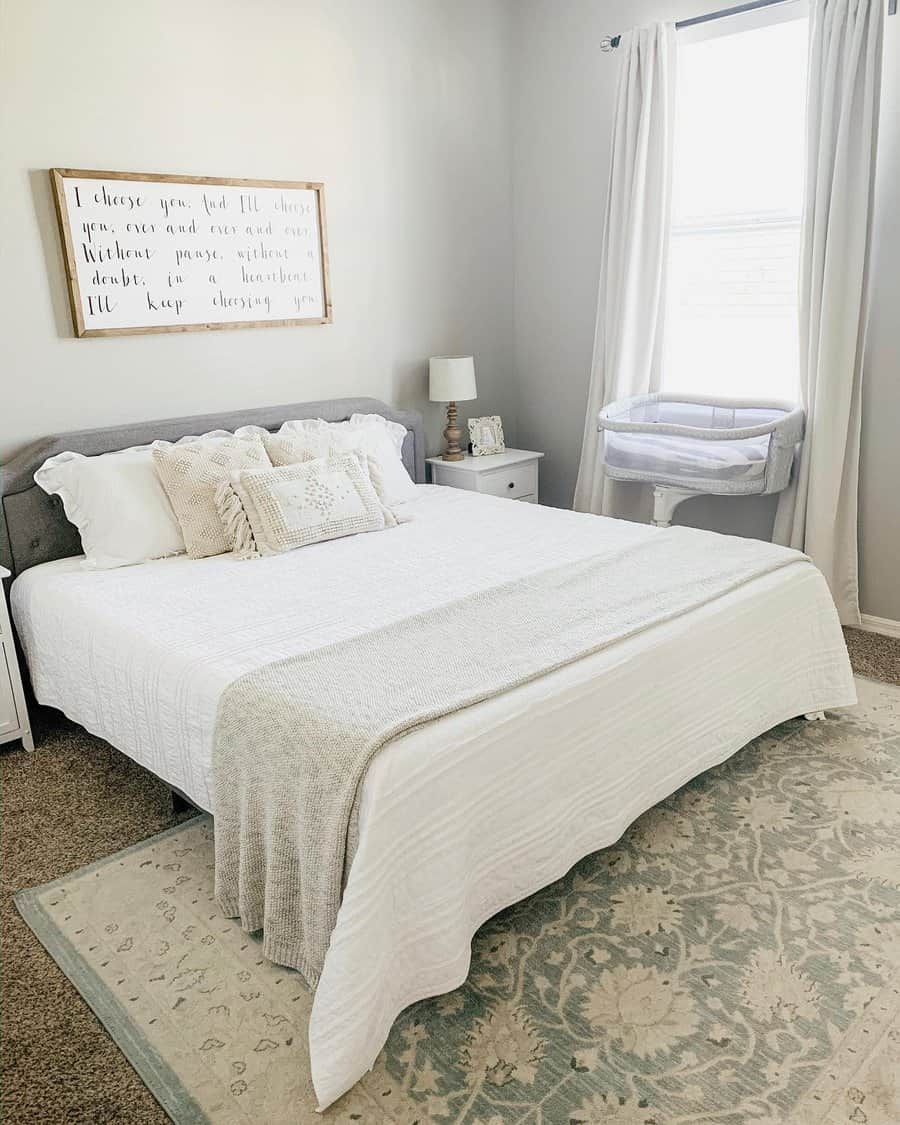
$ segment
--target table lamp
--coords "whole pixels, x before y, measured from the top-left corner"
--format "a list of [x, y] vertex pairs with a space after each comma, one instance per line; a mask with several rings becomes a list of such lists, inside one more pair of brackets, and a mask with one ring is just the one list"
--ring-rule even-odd
[[458, 461], [464, 459], [465, 453], [459, 443], [462, 432], [457, 424], [457, 402], [475, 399], [477, 395], [475, 377], [474, 360], [472, 356], [436, 356], [429, 359], [429, 397], [431, 401], [447, 403], [447, 426], [443, 432], [446, 440], [446, 448], [441, 455], [444, 461]]

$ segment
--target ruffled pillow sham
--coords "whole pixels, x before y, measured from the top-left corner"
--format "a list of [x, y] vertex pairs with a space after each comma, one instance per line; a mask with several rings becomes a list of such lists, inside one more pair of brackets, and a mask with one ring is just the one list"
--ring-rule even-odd
[[35, 481], [43, 491], [60, 497], [67, 517], [78, 529], [88, 568], [103, 569], [132, 565], [185, 552], [185, 542], [171, 504], [155, 469], [150, 445], [92, 456], [66, 451], [48, 459], [34, 474]]

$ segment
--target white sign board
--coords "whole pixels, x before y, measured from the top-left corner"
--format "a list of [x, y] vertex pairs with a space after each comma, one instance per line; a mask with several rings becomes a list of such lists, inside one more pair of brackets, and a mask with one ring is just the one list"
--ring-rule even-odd
[[51, 174], [66, 262], [71, 307], [77, 336], [90, 336], [254, 326], [321, 324], [331, 320], [322, 183], [222, 179], [53, 169]]

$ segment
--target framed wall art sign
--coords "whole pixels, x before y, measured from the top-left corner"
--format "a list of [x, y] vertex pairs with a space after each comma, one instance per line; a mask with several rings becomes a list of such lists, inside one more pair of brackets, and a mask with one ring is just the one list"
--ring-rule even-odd
[[54, 168], [50, 173], [65, 261], [69, 297], [76, 336], [83, 337], [228, 328], [324, 324], [331, 320], [323, 183], [211, 178]]

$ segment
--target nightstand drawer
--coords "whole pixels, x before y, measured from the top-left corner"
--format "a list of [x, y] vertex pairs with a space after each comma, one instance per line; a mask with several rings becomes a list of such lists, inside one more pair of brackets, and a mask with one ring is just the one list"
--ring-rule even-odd
[[494, 495], [515, 499], [537, 493], [537, 465], [533, 462], [485, 472], [479, 478], [478, 491]]
[[5, 646], [0, 642], [0, 735], [19, 730], [20, 723], [16, 708], [8, 662]]

